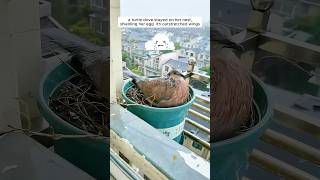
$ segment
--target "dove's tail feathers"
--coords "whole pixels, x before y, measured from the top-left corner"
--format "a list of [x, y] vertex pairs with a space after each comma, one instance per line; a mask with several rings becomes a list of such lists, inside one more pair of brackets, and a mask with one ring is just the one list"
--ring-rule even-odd
[[97, 51], [98, 48], [99, 50], [99, 46], [96, 45], [77, 36], [73, 34], [63, 30], [55, 28], [49, 28], [41, 30], [41, 34], [44, 36], [45, 36], [50, 39], [51, 39], [52, 42], [58, 44], [58, 45], [71, 51], [76, 53], [79, 51], [84, 52], [82, 51], [89, 52], [93, 52]]
[[132, 83], [136, 86], [138, 85], [137, 82], [137, 80], [136, 79], [132, 79]]
[[44, 46], [50, 49], [51, 46], [52, 48], [57, 46], [67, 50], [73, 54], [79, 55], [80, 56], [88, 61], [91, 61], [103, 59], [108, 59], [109, 55], [107, 47], [103, 47], [96, 45], [73, 34], [69, 32], [60, 29], [54, 28], [46, 28], [48, 29], [43, 29], [41, 30], [41, 34], [44, 38], [48, 39], [48, 43]]
[[134, 73], [129, 69], [127, 67], [123, 67], [123, 72], [124, 78], [129, 79], [127, 78], [131, 78], [133, 83], [136, 85], [137, 85], [136, 83], [141, 80], [141, 77], [138, 75]]

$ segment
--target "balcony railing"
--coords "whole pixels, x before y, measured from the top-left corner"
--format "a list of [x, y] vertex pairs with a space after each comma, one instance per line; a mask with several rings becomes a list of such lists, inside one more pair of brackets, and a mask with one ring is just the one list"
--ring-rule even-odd
[[[146, 179], [210, 179], [210, 163], [206, 160], [192, 152], [184, 146], [182, 146], [174, 141], [169, 139], [160, 132], [139, 118], [128, 111], [124, 108], [117, 104], [111, 104], [111, 118], [110, 125], [111, 129], [110, 138], [110, 145], [112, 153], [114, 152], [115, 159], [121, 159], [118, 166], [116, 161], [111, 163], [115, 164], [114, 167], [115, 168], [113, 176], [118, 178], [127, 171], [132, 172], [138, 177]], [[192, 138], [197, 138], [186, 131], [185, 135]]]
[[[183, 145], [185, 146], [202, 157], [208, 160], [210, 160], [210, 143], [193, 133], [185, 129], [184, 132], [185, 139]], [[192, 105], [192, 109], [189, 109], [189, 115], [191, 115], [195, 117], [200, 120], [210, 124], [210, 117], [207, 115], [210, 114], [210, 109], [200, 104], [204, 104], [210, 107], [210, 102], [209, 98], [205, 98], [201, 96], [196, 96], [196, 100], [195, 101]], [[210, 127], [206, 127], [195, 121], [190, 118], [187, 117], [185, 120], [186, 124], [188, 124], [197, 129], [203, 133], [207, 135], [208, 139], [210, 139]], [[200, 74], [194, 77], [202, 77], [197, 79], [200, 79], [207, 78], [207, 77]], [[193, 146], [194, 142], [195, 142], [199, 143], [201, 147], [195, 147]]]

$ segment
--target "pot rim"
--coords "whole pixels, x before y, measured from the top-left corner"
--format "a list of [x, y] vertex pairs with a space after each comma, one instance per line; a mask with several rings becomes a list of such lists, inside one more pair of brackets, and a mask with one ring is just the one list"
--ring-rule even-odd
[[[80, 135], [97, 135], [83, 130], [79, 128], [74, 126], [61, 118], [55, 113], [50, 109], [44, 97], [44, 91], [43, 93], [44, 88], [44, 84], [50, 75], [60, 67], [60, 68], [67, 65], [64, 64], [60, 64], [51, 70], [45, 73], [40, 82], [38, 97], [37, 99], [38, 105], [39, 106], [45, 111], [49, 113], [56, 119], [65, 126], [69, 128], [73, 131], [76, 131], [73, 133]], [[56, 87], [62, 86], [60, 85], [74, 76], [74, 74], [64, 80], [58, 83], [53, 89], [50, 93], [51, 94], [58, 88]], [[110, 137], [101, 136], [101, 140], [105, 140], [109, 141]], [[44, 114], [41, 114], [44, 119], [47, 119], [42, 115]]]
[[248, 131], [244, 133], [237, 136], [235, 136], [225, 140], [212, 143], [211, 142], [213, 148], [220, 148], [237, 142], [241, 140], [246, 139], [263, 127], [264, 127], [268, 124], [269, 120], [273, 115], [272, 102], [269, 92], [265, 85], [257, 76], [252, 73], [250, 73], [251, 76], [253, 80], [257, 82], [257, 83], [264, 91], [267, 101], [267, 110], [265, 114], [257, 124], [252, 128]]

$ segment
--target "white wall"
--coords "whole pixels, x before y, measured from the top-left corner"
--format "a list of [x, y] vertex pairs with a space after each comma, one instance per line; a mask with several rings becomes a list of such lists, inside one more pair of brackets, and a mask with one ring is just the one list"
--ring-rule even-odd
[[[30, 0], [26, 1], [16, 0], [0, 0], [0, 22], [1, 26], [0, 31], [0, 81], [1, 85], [0, 96], [0, 128], [7, 127], [8, 124], [19, 127], [20, 126], [19, 113], [19, 109], [25, 112], [30, 119], [36, 118], [39, 114], [36, 105], [36, 99], [38, 92], [38, 87], [41, 74], [41, 64], [40, 29], [39, 6], [38, 0]], [[21, 103], [19, 108], [18, 100], [25, 103]]]
[[123, 79], [122, 68], [122, 64], [121, 43], [121, 32], [119, 27], [118, 26], [118, 17], [120, 14], [120, 0], [111, 0], [110, 5], [110, 43], [110, 56], [110, 97], [110, 103], [115, 102], [117, 101], [117, 97], [121, 97], [120, 92], [120, 88], [121, 90]]

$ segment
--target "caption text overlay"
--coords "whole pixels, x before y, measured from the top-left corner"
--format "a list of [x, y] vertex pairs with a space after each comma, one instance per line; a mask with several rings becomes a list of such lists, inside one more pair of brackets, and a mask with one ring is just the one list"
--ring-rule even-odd
[[123, 16], [118, 18], [118, 26], [121, 28], [201, 28], [202, 26], [202, 18], [200, 17], [125, 17]]

